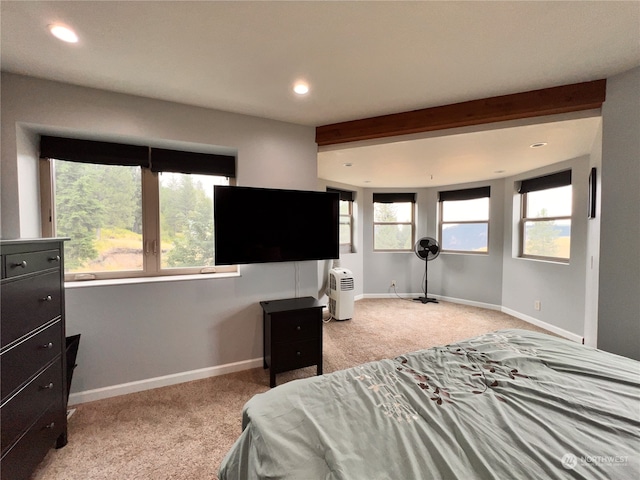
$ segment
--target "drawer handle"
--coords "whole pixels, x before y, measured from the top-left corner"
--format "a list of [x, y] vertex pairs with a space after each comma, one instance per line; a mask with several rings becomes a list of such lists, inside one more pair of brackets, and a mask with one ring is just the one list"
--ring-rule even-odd
[[47, 385], [45, 385], [41, 386], [41, 390], [53, 389], [55, 383], [51, 382]]
[[53, 343], [51, 342], [47, 343], [49, 344], [45, 344], [41, 345], [41, 348], [44, 349], [52, 349], [53, 347]]
[[53, 429], [55, 426], [55, 422], [51, 422], [51, 423], [45, 426], [44, 428], [47, 429]]
[[59, 257], [61, 256], [57, 255], [53, 257], [49, 257], [48, 260], [51, 262], [59, 262], [61, 258]]
[[17, 267], [26, 268], [27, 266], [28, 265], [26, 260], [21, 261], [23, 262], [14, 263], [13, 266], [13, 267]]
[[298, 325], [296, 328], [297, 331], [300, 331], [301, 330], [301, 326]]
[[297, 351], [296, 354], [297, 356], [301, 356], [301, 352], [299, 351]]
[[47, 295], [47, 296], [42, 298], [41, 300], [44, 301], [49, 302], [53, 300], [53, 299], [51, 295]]

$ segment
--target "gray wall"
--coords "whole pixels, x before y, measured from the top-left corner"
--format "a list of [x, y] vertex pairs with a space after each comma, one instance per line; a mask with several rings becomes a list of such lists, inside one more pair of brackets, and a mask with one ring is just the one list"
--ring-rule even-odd
[[599, 319], [597, 347], [622, 355], [640, 360], [640, 220], [640, 66], [630, 71], [607, 79], [606, 101], [603, 106], [603, 125], [601, 185], [602, 189], [599, 292], [598, 313]]
[[[492, 223], [490, 256], [443, 255], [429, 266], [430, 293], [506, 307], [581, 335], [582, 316], [598, 312], [598, 347], [639, 359], [638, 340], [640, 336], [640, 256], [637, 251], [640, 223], [640, 159], [639, 130], [640, 68], [609, 79], [603, 114], [602, 156], [598, 139], [589, 158], [573, 160], [582, 180], [574, 198], [577, 202], [586, 203], [586, 176], [591, 166], [601, 166], [601, 226], [581, 215], [574, 220], [574, 238], [585, 235], [571, 250], [579, 261], [567, 267], [512, 259], [512, 231]], [[176, 147], [191, 145], [216, 151], [238, 152], [238, 184], [283, 188], [318, 189], [318, 185], [314, 129], [269, 120], [90, 89], [2, 73], [1, 238], [38, 236], [37, 132], [86, 134], [96, 138], [136, 141]], [[72, 388], [74, 392], [262, 357], [262, 330], [259, 300], [300, 295], [318, 295], [327, 266], [320, 262], [300, 262], [300, 282], [296, 285], [294, 264], [245, 266], [239, 277], [69, 288], [67, 292], [67, 334], [81, 333], [83, 337]], [[399, 292], [419, 292], [425, 266], [411, 253], [372, 253], [372, 189], [357, 189], [357, 253], [343, 256], [340, 263], [356, 275], [356, 294], [389, 294], [389, 280], [397, 279]], [[491, 216], [509, 227], [513, 215], [513, 178], [492, 183]], [[436, 189], [418, 189], [417, 237], [436, 234]], [[597, 260], [599, 242], [601, 246], [597, 306], [585, 293], [595, 288], [588, 278], [591, 255]], [[542, 312], [533, 312], [533, 299], [542, 300]], [[563, 314], [550, 315], [554, 307]]]
[[[237, 152], [237, 182], [242, 185], [317, 190], [317, 151], [314, 128], [75, 86], [3, 73], [2, 78], [2, 238], [34, 237], [39, 235], [37, 132], [86, 135], [97, 138], [179, 147], [191, 145], [216, 151]], [[81, 333], [82, 339], [71, 391], [78, 392], [262, 357], [262, 320], [259, 300], [317, 294], [318, 262], [299, 262], [299, 283], [296, 283], [295, 265], [291, 263], [242, 266], [240, 277], [140, 283], [128, 282], [100, 286], [84, 284], [66, 289], [67, 335]]]
[[[590, 157], [585, 156], [509, 178], [505, 182], [504, 202], [505, 206], [505, 228], [503, 262], [502, 304], [504, 308], [555, 326], [582, 337], [584, 328], [585, 283], [587, 232], [587, 206]], [[522, 179], [559, 171], [568, 168], [572, 169], [573, 211], [571, 229], [571, 258], [569, 264], [518, 258], [518, 232], [520, 205], [520, 195], [516, 193], [517, 182]], [[541, 301], [541, 311], [536, 311], [533, 305], [536, 300]]]
[[[373, 193], [396, 192], [413, 192], [417, 193], [416, 218], [416, 240], [424, 236], [438, 237], [437, 232], [438, 227], [437, 196], [438, 191], [491, 185], [490, 212], [490, 219], [501, 219], [503, 215], [503, 199], [504, 183], [501, 179], [460, 185], [432, 188], [402, 189], [364, 189], [364, 216], [363, 220], [364, 240], [364, 272], [366, 280], [365, 293], [372, 295], [394, 293], [389, 288], [391, 280], [396, 280], [398, 293], [422, 296], [425, 265], [413, 252], [373, 252]], [[501, 304], [503, 225], [501, 221], [492, 221], [489, 234], [489, 254], [466, 254], [444, 253], [428, 264], [428, 294], [475, 303], [495, 306]]]
[[[354, 294], [356, 299], [361, 298], [364, 293], [364, 284], [363, 259], [363, 231], [362, 227], [363, 207], [363, 190], [357, 187], [336, 182], [328, 182], [322, 179], [318, 179], [319, 189], [324, 191], [328, 187], [350, 191], [354, 192], [355, 196], [353, 210], [353, 252], [349, 253], [341, 253], [339, 261], [340, 267], [350, 270], [353, 275], [354, 281]], [[333, 265], [333, 261], [328, 260], [319, 262], [318, 280], [319, 290], [317, 298], [325, 303], [328, 301], [326, 295], [328, 278], [328, 274]]]
[[584, 334], [584, 344], [593, 347], [597, 347], [598, 327], [598, 305], [599, 283], [600, 254], [601, 210], [601, 199], [602, 189], [601, 180], [602, 158], [602, 128], [599, 128], [591, 150], [589, 168], [596, 168], [596, 216], [588, 220], [587, 225], [586, 261], [585, 280], [585, 311]]

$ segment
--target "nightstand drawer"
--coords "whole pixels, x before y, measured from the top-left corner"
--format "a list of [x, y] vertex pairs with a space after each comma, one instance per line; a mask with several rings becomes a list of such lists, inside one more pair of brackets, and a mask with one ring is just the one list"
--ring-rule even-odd
[[272, 317], [271, 332], [274, 343], [289, 342], [294, 342], [309, 339], [317, 339], [320, 334], [321, 322], [321, 311], [300, 311], [282, 312], [277, 315], [277, 319]]
[[279, 373], [295, 369], [317, 364], [319, 358], [319, 342], [316, 340], [309, 340], [300, 342], [280, 344], [275, 352], [272, 353], [273, 357], [273, 363], [271, 367], [275, 369], [275, 373]]
[[35, 378], [5, 404], [1, 407], [1, 421], [2, 425], [1, 438], [1, 447], [3, 451], [13, 443], [19, 435], [29, 427], [34, 418], [38, 418], [51, 404], [59, 404], [64, 400], [60, 387], [63, 380], [62, 373], [62, 363], [58, 361], [51, 364], [48, 368]]
[[3, 347], [18, 339], [38, 327], [61, 315], [61, 299], [62, 291], [60, 283], [60, 271], [53, 271], [48, 273], [3, 283], [1, 293], [2, 338], [1, 343]]
[[6, 351], [2, 354], [0, 362], [1, 368], [1, 396], [3, 400], [33, 375], [45, 366], [64, 350], [62, 343], [62, 328], [61, 321], [59, 320], [52, 325]]
[[60, 250], [44, 250], [40, 251], [6, 255], [4, 256], [6, 277], [8, 278], [53, 268], [59, 268], [61, 261]]

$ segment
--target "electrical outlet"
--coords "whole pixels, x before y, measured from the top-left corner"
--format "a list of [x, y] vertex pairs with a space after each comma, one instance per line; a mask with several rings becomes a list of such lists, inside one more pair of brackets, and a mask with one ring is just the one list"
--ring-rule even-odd
[[396, 280], [391, 280], [391, 287], [396, 287]]
[[534, 301], [534, 308], [536, 311], [540, 311], [541, 309], [541, 302], [539, 300], [535, 300], [537, 301]]

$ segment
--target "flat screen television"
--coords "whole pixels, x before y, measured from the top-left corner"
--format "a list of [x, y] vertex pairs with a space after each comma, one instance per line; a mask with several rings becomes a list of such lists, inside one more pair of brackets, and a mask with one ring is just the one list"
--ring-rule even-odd
[[214, 252], [216, 265], [224, 265], [335, 259], [339, 257], [339, 197], [338, 193], [231, 186], [214, 186]]

